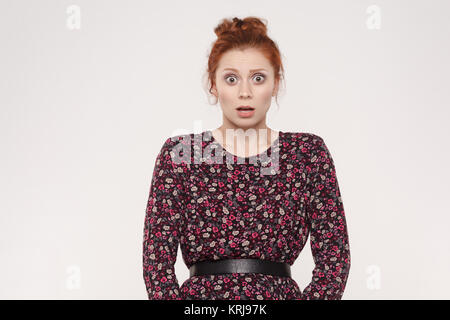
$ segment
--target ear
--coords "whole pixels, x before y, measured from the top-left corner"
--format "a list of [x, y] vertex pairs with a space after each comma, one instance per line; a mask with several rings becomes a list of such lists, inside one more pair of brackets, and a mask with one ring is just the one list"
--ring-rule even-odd
[[274, 90], [273, 88], [272, 96], [276, 96], [277, 92], [278, 94], [279, 84], [279, 80], [276, 80], [275, 83]]
[[217, 98], [218, 97], [217, 92], [217, 90], [215, 84], [214, 84], [211, 89], [212, 94]]

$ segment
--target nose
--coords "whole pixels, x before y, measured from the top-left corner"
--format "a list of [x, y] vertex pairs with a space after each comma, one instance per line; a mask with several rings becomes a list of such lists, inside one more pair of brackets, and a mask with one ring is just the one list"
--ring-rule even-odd
[[248, 86], [245, 81], [240, 87], [240, 90], [239, 95], [241, 98], [245, 98], [250, 97], [251, 93], [250, 92], [249, 86]]

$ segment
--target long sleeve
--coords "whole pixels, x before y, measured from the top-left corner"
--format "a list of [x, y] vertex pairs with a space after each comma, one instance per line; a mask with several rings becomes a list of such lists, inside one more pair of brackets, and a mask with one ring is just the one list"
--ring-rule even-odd
[[146, 210], [144, 229], [143, 250], [143, 274], [149, 300], [181, 300], [180, 295], [180, 288], [176, 276], [174, 266], [176, 260], [179, 241], [181, 220], [182, 220], [184, 206], [183, 199], [183, 187], [179, 180], [177, 169], [177, 165], [173, 163], [170, 152], [173, 143], [169, 137], [164, 144], [157, 157], [152, 178]]
[[308, 222], [310, 229], [310, 243], [315, 266], [312, 272], [312, 280], [304, 289], [302, 299], [307, 300], [319, 299], [324, 300], [341, 300], [344, 291], [350, 268], [350, 249], [345, 215], [333, 159], [326, 145], [321, 137], [313, 134], [310, 156], [310, 172], [308, 173], [307, 192], [308, 199], [306, 209]]

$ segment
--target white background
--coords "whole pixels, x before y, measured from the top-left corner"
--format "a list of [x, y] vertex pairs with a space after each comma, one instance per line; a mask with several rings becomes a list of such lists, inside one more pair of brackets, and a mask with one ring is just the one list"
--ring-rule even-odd
[[[286, 73], [286, 82], [277, 106], [274, 101], [268, 115], [268, 125], [276, 130], [315, 133], [324, 139], [334, 159], [347, 220], [351, 253], [351, 269], [343, 299], [449, 299], [450, 242], [449, 237], [449, 165], [450, 37], [450, 1], [366, 1], [362, 0], [268, 1], [30, 1], [0, 1], [0, 171], [0, 299], [147, 299], [142, 272], [142, 247], [144, 216], [155, 159], [165, 139], [176, 134], [203, 131], [221, 126], [221, 106], [209, 105], [203, 82], [209, 51], [216, 38], [213, 30], [222, 18], [256, 16], [268, 20], [269, 34], [280, 48]], [[293, 266], [293, 276], [302, 290], [311, 280], [313, 263], [309, 242]], [[179, 250], [175, 271], [180, 285], [189, 277]], [[71, 5], [78, 6], [81, 29], [72, 29], [75, 13], [69, 9]]]

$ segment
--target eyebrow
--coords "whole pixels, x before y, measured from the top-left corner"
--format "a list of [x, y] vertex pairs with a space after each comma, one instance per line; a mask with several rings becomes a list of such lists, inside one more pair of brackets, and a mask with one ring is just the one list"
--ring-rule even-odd
[[[267, 71], [267, 70], [263, 68], [259, 68], [257, 69], [253, 69], [249, 71], [251, 72], [258, 71], [262, 70]], [[234, 71], [239, 72], [237, 69], [231, 68], [226, 68], [222, 71], [229, 70], [230, 70]]]

